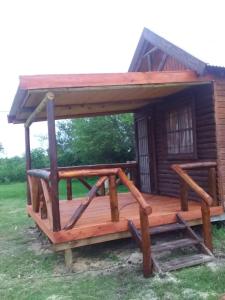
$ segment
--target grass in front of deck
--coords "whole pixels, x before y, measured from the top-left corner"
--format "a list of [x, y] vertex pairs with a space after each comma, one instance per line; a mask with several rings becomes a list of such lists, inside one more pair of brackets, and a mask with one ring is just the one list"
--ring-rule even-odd
[[[161, 278], [157, 276], [148, 279], [144, 279], [141, 272], [140, 255], [134, 244], [128, 240], [107, 243], [103, 245], [96, 245], [74, 250], [74, 273], [65, 269], [63, 253], [51, 253], [48, 248], [48, 243], [36, 230], [31, 219], [27, 217], [25, 210], [25, 195], [26, 185], [21, 183], [6, 185], [0, 185], [0, 299], [34, 299], [41, 300], [46, 299], [50, 300], [69, 299], [101, 299], [114, 300], [149, 299], [153, 300], [160, 299], [195, 299], [218, 299], [219, 295], [225, 293], [225, 228], [218, 229], [214, 225], [214, 243], [218, 260], [205, 266], [190, 268], [168, 274]], [[74, 192], [81, 197], [86, 192], [85, 188], [75, 185]], [[60, 196], [66, 196], [64, 191]]]

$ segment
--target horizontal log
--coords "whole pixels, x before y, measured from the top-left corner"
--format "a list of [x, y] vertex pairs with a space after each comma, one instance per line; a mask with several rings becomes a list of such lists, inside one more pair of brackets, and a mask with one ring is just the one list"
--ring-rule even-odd
[[46, 170], [42, 169], [30, 169], [32, 170], [28, 170], [27, 173], [28, 175], [40, 178], [47, 180], [51, 179], [50, 178], [50, 172]]
[[216, 167], [217, 165], [217, 163], [212, 161], [210, 162], [200, 162], [192, 163], [180, 164], [179, 167], [186, 170], [190, 169], [194, 169], [205, 168]]
[[102, 176], [115, 175], [118, 173], [119, 169], [120, 168], [114, 168], [110, 169], [93, 169], [77, 170], [59, 171], [58, 174], [60, 179], [65, 178], [70, 178], [85, 177]]
[[124, 169], [127, 168], [132, 169], [136, 169], [137, 167], [137, 162], [135, 161], [130, 161], [132, 162], [120, 163], [105, 164], [87, 165], [73, 166], [63, 167], [59, 167], [58, 169], [59, 171], [76, 170], [93, 169], [99, 169], [116, 168], [120, 168]]

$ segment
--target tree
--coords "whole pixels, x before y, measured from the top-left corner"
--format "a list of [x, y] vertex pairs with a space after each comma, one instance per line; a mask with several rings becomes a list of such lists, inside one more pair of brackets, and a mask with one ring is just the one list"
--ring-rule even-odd
[[64, 156], [64, 163], [68, 164], [67, 158], [69, 160], [69, 164], [85, 164], [106, 163], [123, 162], [134, 159], [134, 139], [133, 116], [132, 114], [124, 114], [122, 115], [118, 115], [98, 117], [78, 119], [70, 121], [64, 121], [58, 123], [57, 137], [58, 145], [59, 161]]

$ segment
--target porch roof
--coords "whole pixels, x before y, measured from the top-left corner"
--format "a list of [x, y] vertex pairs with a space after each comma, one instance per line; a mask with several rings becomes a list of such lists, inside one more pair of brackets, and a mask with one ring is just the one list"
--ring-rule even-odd
[[[98, 74], [54, 75], [21, 76], [18, 89], [13, 102], [8, 118], [9, 123], [25, 123], [28, 118], [41, 102], [47, 92], [52, 92], [55, 96], [55, 119], [62, 119], [118, 113], [131, 112], [146, 105], [152, 101], [178, 92], [191, 86], [211, 83], [209, 78], [197, 76], [195, 72], [189, 71], [179, 71], [159, 72], [139, 72]], [[36, 116], [35, 121], [46, 120], [46, 111], [44, 110]]]

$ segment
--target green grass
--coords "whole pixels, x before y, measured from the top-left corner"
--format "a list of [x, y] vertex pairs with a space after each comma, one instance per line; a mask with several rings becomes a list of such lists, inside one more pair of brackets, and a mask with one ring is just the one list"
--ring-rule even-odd
[[[195, 299], [218, 299], [219, 295], [225, 293], [225, 263], [223, 257], [225, 257], [225, 228], [213, 226], [214, 242], [219, 260], [217, 264], [186, 269], [171, 273], [163, 278], [156, 276], [145, 280], [142, 276], [140, 263], [128, 264], [129, 258], [137, 249], [130, 241], [114, 242], [77, 249], [73, 251], [75, 262], [87, 262], [86, 271], [82, 272], [78, 269], [73, 272], [65, 269], [63, 253], [52, 253], [48, 251], [47, 241], [39, 236], [31, 219], [27, 217], [25, 210], [25, 193], [26, 187], [24, 183], [0, 185], [0, 299], [35, 299], [39, 300], [46, 299], [105, 299], [110, 300], [153, 299]], [[74, 183], [73, 189], [76, 196], [81, 196], [87, 191], [82, 187]], [[66, 197], [63, 187], [63, 182], [60, 191], [62, 197]], [[96, 267], [98, 262], [101, 266]]]

